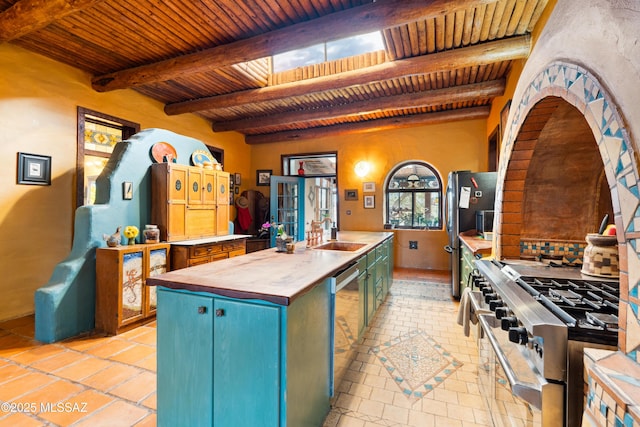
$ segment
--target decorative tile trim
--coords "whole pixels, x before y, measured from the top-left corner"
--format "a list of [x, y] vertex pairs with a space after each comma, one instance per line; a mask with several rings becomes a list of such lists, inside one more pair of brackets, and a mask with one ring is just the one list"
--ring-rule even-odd
[[[557, 61], [549, 64], [537, 74], [522, 92], [520, 99], [514, 98], [508, 120], [501, 157], [504, 161], [500, 161], [498, 184], [496, 192], [496, 203], [499, 207], [503, 201], [504, 185], [507, 168], [520, 129], [530, 112], [539, 101], [551, 96], [560, 97], [583, 113], [592, 131], [602, 157], [605, 171], [611, 192], [616, 224], [619, 232], [624, 234], [620, 244], [627, 247], [628, 254], [620, 263], [621, 274], [628, 274], [628, 291], [637, 295], [640, 281], [640, 262], [640, 246], [637, 241], [640, 237], [640, 177], [635, 160], [634, 147], [613, 99], [593, 73], [578, 65]], [[639, 363], [640, 335], [640, 315], [636, 309], [633, 316], [628, 316], [624, 330], [633, 332], [620, 335], [627, 341], [619, 347], [625, 348], [629, 357]], [[622, 293], [621, 302], [629, 303], [629, 295]], [[502, 235], [497, 233], [497, 245], [500, 249]]]
[[564, 264], [573, 265], [582, 265], [583, 261], [584, 251], [587, 242], [567, 241], [543, 241], [535, 239], [522, 239], [520, 243], [520, 253], [522, 258], [533, 258], [543, 260], [552, 258]]

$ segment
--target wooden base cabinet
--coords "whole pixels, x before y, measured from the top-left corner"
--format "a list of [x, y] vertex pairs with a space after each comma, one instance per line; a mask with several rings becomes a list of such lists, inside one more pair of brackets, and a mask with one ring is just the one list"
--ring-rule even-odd
[[258, 300], [237, 300], [206, 293], [161, 288], [157, 291], [159, 300], [157, 350], [158, 360], [157, 373], [158, 427], [223, 426], [248, 426], [281, 427], [320, 426], [329, 411], [331, 353], [330, 342], [331, 326], [330, 285], [327, 279], [288, 306], [281, 306]]
[[238, 239], [196, 244], [188, 243], [180, 244], [172, 243], [171, 256], [171, 270], [175, 270], [202, 264], [242, 255], [246, 254], [246, 238]]
[[146, 287], [146, 278], [168, 272], [170, 244], [165, 243], [145, 244], [129, 245], [111, 248], [97, 248], [96, 256], [96, 330], [114, 335], [155, 318], [157, 301], [155, 287]]

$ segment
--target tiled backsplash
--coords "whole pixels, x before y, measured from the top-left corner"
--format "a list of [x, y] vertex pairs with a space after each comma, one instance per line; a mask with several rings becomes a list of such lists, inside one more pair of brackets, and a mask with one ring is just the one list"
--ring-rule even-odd
[[587, 244], [586, 242], [570, 241], [561, 241], [530, 239], [522, 239], [520, 243], [520, 254], [522, 259], [533, 259], [543, 261], [548, 260], [552, 260], [569, 265], [582, 265], [584, 250]]

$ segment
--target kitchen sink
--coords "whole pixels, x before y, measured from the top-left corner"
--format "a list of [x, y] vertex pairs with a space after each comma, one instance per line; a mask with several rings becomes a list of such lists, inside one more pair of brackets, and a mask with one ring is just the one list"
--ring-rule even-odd
[[342, 241], [332, 241], [317, 246], [313, 249], [331, 250], [344, 251], [357, 251], [368, 244], [362, 243]]

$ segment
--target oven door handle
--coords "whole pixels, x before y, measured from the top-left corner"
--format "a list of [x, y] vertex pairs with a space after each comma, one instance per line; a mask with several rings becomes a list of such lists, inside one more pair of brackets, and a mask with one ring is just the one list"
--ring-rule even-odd
[[509, 363], [502, 350], [499, 343], [494, 334], [491, 327], [486, 319], [487, 315], [481, 314], [478, 317], [484, 334], [488, 339], [500, 364], [503, 369], [511, 388], [512, 393], [527, 402], [535, 408], [542, 410], [542, 387], [547, 383], [542, 376], [539, 376], [541, 383], [537, 385], [520, 381]]

